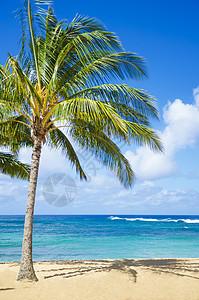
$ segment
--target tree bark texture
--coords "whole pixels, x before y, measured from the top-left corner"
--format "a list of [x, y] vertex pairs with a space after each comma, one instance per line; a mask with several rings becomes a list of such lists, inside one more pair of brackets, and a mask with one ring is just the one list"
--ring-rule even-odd
[[32, 245], [33, 223], [33, 219], [35, 199], [38, 174], [39, 166], [41, 151], [42, 143], [41, 139], [35, 137], [34, 141], [34, 145], [32, 155], [31, 167], [28, 192], [27, 205], [25, 218], [24, 231], [22, 250], [22, 254], [21, 259], [20, 268], [17, 280], [21, 280], [26, 279], [34, 281], [38, 280], [35, 273], [32, 260]]

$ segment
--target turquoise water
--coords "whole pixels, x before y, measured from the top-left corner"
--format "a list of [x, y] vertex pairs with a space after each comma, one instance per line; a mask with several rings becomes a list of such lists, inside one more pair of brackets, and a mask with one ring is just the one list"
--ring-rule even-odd
[[[39, 216], [34, 217], [33, 260], [70, 260], [97, 259], [138, 258], [156, 258], [199, 257], [199, 216], [109, 216], [87, 216], [65, 216], [57, 215]], [[0, 262], [11, 261], [20, 261], [21, 249], [23, 234], [24, 216], [0, 216]]]

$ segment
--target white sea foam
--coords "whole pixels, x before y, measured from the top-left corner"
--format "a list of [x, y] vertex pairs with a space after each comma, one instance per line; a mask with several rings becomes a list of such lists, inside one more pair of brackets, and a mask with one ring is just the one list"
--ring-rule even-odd
[[193, 223], [193, 224], [195, 223], [199, 223], [199, 219], [192, 220], [190, 219], [173, 219], [169, 218], [165, 219], [161, 219], [145, 218], [123, 218], [115, 216], [109, 216], [111, 217], [107, 217], [111, 220], [117, 220], [134, 221], [139, 221], [156, 222], [178, 222]]
[[199, 223], [199, 219], [194, 220], [188, 219], [182, 219], [181, 221], [185, 222], [186, 223]]
[[153, 222], [160, 221], [158, 219], [154, 219], [140, 218], [124, 218], [128, 221], [146, 221], [151, 222], [149, 221]]
[[108, 219], [115, 220], [119, 220], [134, 221], [160, 221], [157, 219], [153, 219], [139, 218], [123, 218], [111, 216], [107, 218], [110, 218]]
[[108, 219], [115, 220], [124, 220], [126, 218], [122, 218], [111, 216], [109, 217], [108, 218]]

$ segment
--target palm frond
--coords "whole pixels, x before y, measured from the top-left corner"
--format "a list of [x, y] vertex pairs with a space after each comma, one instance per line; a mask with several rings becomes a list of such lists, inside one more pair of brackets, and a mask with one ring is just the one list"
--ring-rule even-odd
[[[56, 47], [52, 50], [55, 57], [57, 56], [55, 65], [54, 66], [54, 70], [51, 81], [50, 86], [53, 86], [58, 83], [59, 79], [59, 75], [62, 74], [62, 81], [64, 77], [63, 74], [63, 70], [66, 71], [69, 67], [69, 66], [73, 67], [76, 62], [81, 60], [81, 67], [85, 68], [87, 64], [91, 62], [97, 53], [101, 53], [104, 51], [110, 53], [114, 51], [114, 48], [119, 47], [118, 41], [114, 35], [105, 31], [98, 31], [88, 32], [82, 33], [72, 38], [66, 34], [66, 38], [62, 30], [63, 40], [64, 38], [63, 44], [67, 44], [58, 52], [60, 54], [56, 55]], [[68, 74], [70, 74], [70, 69], [69, 71], [65, 77], [68, 77]], [[56, 46], [54, 43], [53, 46]], [[67, 81], [65, 78], [65, 82]]]
[[32, 147], [33, 145], [33, 141], [31, 137], [31, 131], [30, 127], [26, 126], [28, 125], [26, 119], [22, 116], [14, 116], [12, 117], [8, 117], [1, 120], [0, 125], [0, 146], [3, 147], [9, 147], [12, 152], [17, 152], [19, 151], [21, 147]]
[[16, 157], [8, 153], [4, 153], [0, 152], [0, 172], [9, 176], [27, 180], [29, 179], [30, 171], [30, 166], [26, 164], [21, 163]]
[[119, 179], [119, 181], [123, 184], [125, 188], [129, 188], [133, 185], [135, 178], [135, 174], [134, 174], [128, 161], [122, 153], [116, 144], [98, 128], [90, 124], [80, 121], [79, 124], [80, 125], [70, 129], [70, 134], [77, 143], [83, 148], [90, 152], [109, 169], [114, 172]]
[[57, 149], [61, 149], [61, 150], [63, 154], [71, 163], [72, 167], [75, 166], [76, 170], [77, 174], [78, 172], [80, 176], [80, 179], [87, 179], [86, 175], [83, 170], [80, 163], [76, 153], [72, 145], [69, 140], [63, 132], [55, 127], [53, 127], [53, 129], [49, 134], [50, 136], [48, 140], [48, 144], [52, 147]]
[[[38, 106], [42, 107], [42, 102], [38, 93], [36, 89], [33, 85], [30, 80], [23, 71], [20, 66], [18, 62], [10, 55], [10, 62], [13, 68], [13, 77], [14, 75], [17, 80], [18, 84], [18, 87], [20, 83], [22, 90], [24, 86], [26, 87], [28, 87], [24, 90], [27, 92], [27, 88], [30, 92], [30, 95], [28, 99], [27, 96], [24, 100], [28, 101], [28, 103], [34, 111], [36, 115], [40, 112], [39, 111]], [[32, 101], [29, 100], [31, 99]]]
[[[158, 118], [158, 112], [156, 106], [155, 108], [156, 101], [153, 97], [147, 94], [143, 91], [138, 89], [133, 88], [126, 84], [103, 84], [105, 85], [96, 86], [81, 90], [74, 94], [74, 93], [67, 99], [73, 99], [81, 97], [83, 98], [87, 98], [104, 102], [114, 104], [112, 103], [119, 104], [124, 104], [128, 107], [133, 109], [138, 112], [139, 111], [142, 115], [154, 117]], [[118, 105], [114, 105], [115, 109]], [[64, 96], [67, 97], [67, 95]]]
[[[103, 130], [111, 131], [111, 133], [120, 136], [126, 137], [126, 140], [128, 140], [128, 129], [124, 121], [115, 110], [112, 106], [107, 103], [104, 103], [100, 101], [96, 101], [89, 99], [79, 98], [67, 100], [57, 104], [57, 109], [53, 112], [55, 116], [59, 117], [61, 114], [65, 116], [65, 120], [69, 122], [71, 120], [70, 116], [74, 119], [81, 119], [87, 122], [91, 122], [91, 121], [99, 127], [105, 129]], [[46, 118], [50, 118], [51, 117], [47, 115]]]
[[135, 142], [140, 145], [148, 145], [151, 149], [156, 151], [163, 152], [163, 146], [159, 137], [155, 131], [148, 126], [140, 124], [138, 124], [134, 122], [130, 122], [126, 121], [126, 125], [128, 126], [129, 130], [129, 135], [131, 139]]

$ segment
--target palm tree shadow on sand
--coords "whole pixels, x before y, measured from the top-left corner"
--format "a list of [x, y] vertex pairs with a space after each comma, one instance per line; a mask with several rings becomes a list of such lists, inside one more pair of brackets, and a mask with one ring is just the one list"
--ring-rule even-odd
[[142, 260], [125, 259], [121, 260], [101, 260], [79, 261], [65, 261], [51, 262], [49, 263], [60, 265], [66, 265], [68, 266], [56, 269], [40, 270], [40, 272], [54, 272], [54, 273], [43, 277], [47, 279], [58, 276], [61, 276], [65, 278], [69, 278], [88, 274], [94, 272], [109, 272], [112, 270], [120, 271], [127, 275], [136, 282], [137, 278], [137, 272], [135, 268], [147, 269], [157, 273], [173, 274], [177, 276], [188, 277], [196, 279], [199, 279], [199, 263], [190, 262], [189, 260], [171, 259], [144, 259]]
[[62, 276], [65, 278], [75, 277], [80, 275], [84, 275], [89, 273], [92, 272], [110, 272], [111, 270], [115, 270], [123, 272], [127, 274], [136, 281], [137, 276], [137, 272], [133, 269], [130, 269], [131, 265], [128, 265], [127, 260], [115, 260], [111, 261], [107, 260], [91, 260], [89, 261], [72, 261], [66, 262], [64, 261], [56, 262], [56, 264], [69, 264], [71, 267], [55, 269], [47, 270], [40, 270], [40, 272], [51, 271], [61, 271], [65, 270], [65, 272], [52, 274], [53, 275], [44, 276], [44, 279], [46, 279], [58, 276]]

